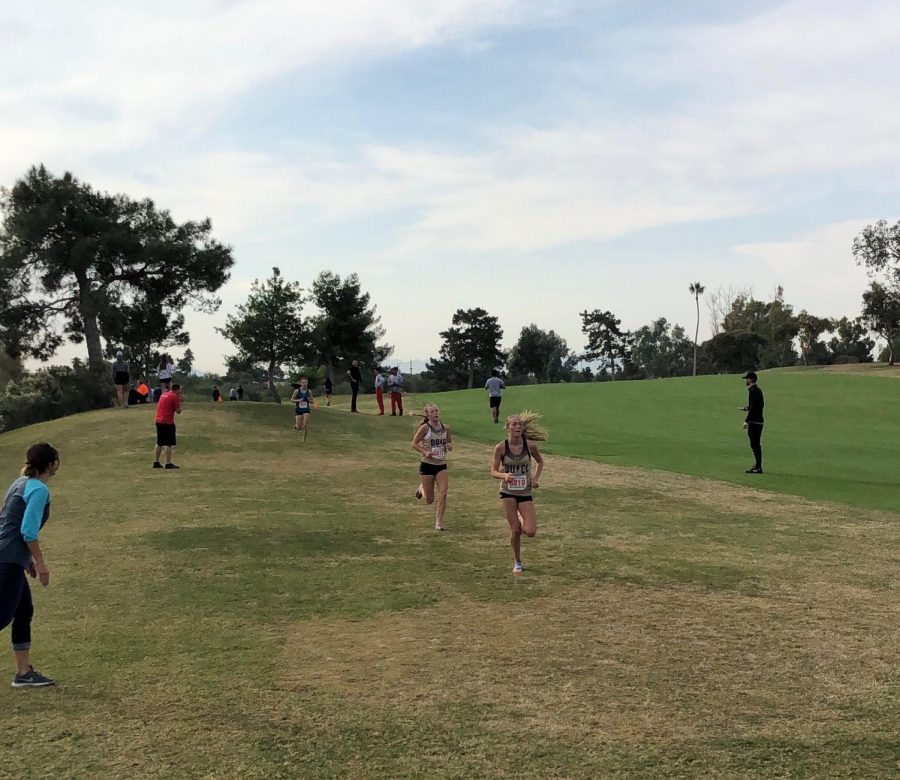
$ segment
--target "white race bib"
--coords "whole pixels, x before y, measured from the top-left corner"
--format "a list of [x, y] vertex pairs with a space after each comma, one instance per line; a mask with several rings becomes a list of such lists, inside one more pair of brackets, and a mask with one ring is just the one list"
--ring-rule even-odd
[[298, 402], [298, 407], [302, 409], [307, 409], [308, 407], [308, 401], [304, 399], [300, 399]]
[[430, 452], [430, 458], [434, 460], [444, 460], [446, 457], [446, 450], [445, 446], [439, 445], [437, 446], [432, 446]]
[[527, 487], [527, 483], [528, 479], [527, 475], [519, 475], [515, 476], [509, 476], [507, 483], [507, 489], [512, 490], [525, 490]]

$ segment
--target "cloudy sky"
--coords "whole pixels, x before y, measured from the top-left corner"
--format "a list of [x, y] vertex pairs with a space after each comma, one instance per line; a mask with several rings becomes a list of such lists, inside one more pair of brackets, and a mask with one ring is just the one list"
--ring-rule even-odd
[[[632, 329], [661, 316], [694, 329], [695, 309], [687, 284], [698, 280], [708, 288], [750, 288], [762, 298], [782, 284], [788, 302], [822, 316], [857, 315], [866, 277], [854, 264], [849, 248], [860, 227], [879, 218], [897, 219], [900, 176], [899, 4], [886, 0], [758, 0], [754, 3], [717, 0], [377, 0], [229, 0], [34, 2], [0, 1], [0, 183], [11, 184], [33, 164], [44, 162], [56, 175], [68, 170], [97, 188], [153, 198], [181, 220], [211, 217], [217, 237], [233, 246], [237, 262], [218, 314], [188, 316], [198, 368], [218, 371], [229, 348], [213, 330], [245, 298], [253, 278], [268, 276], [273, 266], [307, 286], [321, 269], [357, 274], [377, 305], [397, 362], [434, 356], [455, 309], [481, 306], [500, 318], [508, 347], [528, 322], [559, 332], [575, 350], [584, 347], [578, 311], [610, 308]], [[701, 338], [710, 331], [705, 308], [701, 308]]]

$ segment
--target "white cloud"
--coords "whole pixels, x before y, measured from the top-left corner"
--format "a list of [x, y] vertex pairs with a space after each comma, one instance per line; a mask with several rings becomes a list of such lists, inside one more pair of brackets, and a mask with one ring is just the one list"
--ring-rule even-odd
[[[595, 52], [542, 50], [552, 74], [551, 82], [535, 84], [535, 92], [561, 91], [554, 113], [535, 113], [524, 94], [519, 112], [492, 121], [472, 110], [466, 139], [449, 139], [407, 127], [402, 140], [354, 128], [354, 144], [323, 138], [272, 148], [222, 139], [215, 124], [246, 94], [284, 77], [301, 87], [323, 67], [348, 72], [380, 58], [448, 42], [475, 53], [498, 28], [540, 23], [547, 13], [537, 0], [351, 0], [327, 4], [282, 0], [223, 3], [203, 0], [159, 6], [105, 2], [73, 4], [60, 1], [0, 10], [0, 181], [8, 181], [38, 159], [73, 170], [99, 187], [153, 197], [182, 219], [212, 216], [217, 236], [237, 246], [240, 278], [266, 277], [271, 267], [303, 240], [323, 246], [296, 274], [304, 282], [321, 267], [362, 271], [383, 311], [389, 339], [410, 357], [435, 352], [436, 345], [416, 348], [415, 341], [446, 326], [455, 305], [483, 305], [495, 264], [544, 281], [534, 317], [578, 343], [576, 308], [592, 306], [599, 289], [632, 327], [666, 312], [681, 277], [768, 289], [783, 283], [791, 303], [818, 313], [854, 313], [865, 279], [849, 258], [849, 242], [863, 222], [842, 222], [776, 244], [767, 238], [762, 216], [826, 196], [840, 197], [849, 177], [858, 190], [882, 190], [893, 198], [900, 181], [900, 94], [895, 86], [900, 6], [876, 0], [798, 0], [730, 23], [600, 30]], [[677, 222], [695, 224], [696, 265], [685, 273], [688, 252], [632, 255], [642, 278], [622, 273], [603, 242]], [[424, 314], [415, 334], [408, 327], [399, 300], [408, 293], [410, 268], [442, 269], [449, 258], [469, 275], [454, 273], [445, 311]], [[727, 240], [707, 238], [705, 221], [754, 214], [761, 227], [761, 242], [735, 248], [718, 266], [711, 258]], [[545, 278], [548, 256], [562, 265], [578, 245], [593, 242], [597, 251], [571, 278]], [[365, 232], [365, 249], [350, 268], [341, 266], [332, 247], [356, 239]], [[511, 333], [522, 316], [515, 302], [496, 304]], [[244, 291], [238, 280], [224, 294], [229, 302]], [[565, 309], [570, 325], [556, 325], [552, 315]]]
[[834, 317], [857, 316], [861, 307], [861, 296], [869, 281], [865, 271], [854, 263], [851, 250], [852, 240], [866, 226], [878, 220], [874, 218], [849, 221], [825, 225], [789, 241], [736, 245], [731, 252], [750, 259], [755, 278], [772, 288], [781, 284], [786, 290], [786, 298], [798, 311], [803, 308], [818, 316]]
[[167, 4], [97, 2], [73, 4], [59, 0], [34, 6], [11, 4], [0, 11], [0, 65], [5, 77], [0, 93], [0, 114], [7, 119], [0, 128], [0, 178], [16, 175], [35, 159], [88, 155], [118, 149], [131, 149], [177, 127], [183, 133], [210, 123], [218, 110], [237, 95], [288, 73], [302, 80], [303, 72], [328, 62], [344, 66], [357, 59], [379, 57], [476, 34], [479, 30], [521, 23], [543, 15], [532, 0], [342, 0], [325, 4], [308, 0], [249, 0], [224, 4], [200, 0]]

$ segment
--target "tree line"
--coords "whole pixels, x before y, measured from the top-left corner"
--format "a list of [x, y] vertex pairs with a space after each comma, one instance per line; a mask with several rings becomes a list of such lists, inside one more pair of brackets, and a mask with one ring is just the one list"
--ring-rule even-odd
[[[695, 300], [697, 315], [693, 340], [683, 327], [662, 317], [634, 330], [622, 329], [621, 320], [610, 310], [596, 309], [579, 313], [586, 342], [581, 352], [574, 351], [552, 330], [545, 332], [532, 323], [522, 329], [515, 345], [506, 354], [500, 348], [503, 332], [497, 319], [482, 309], [457, 310], [449, 329], [440, 333], [443, 341], [438, 357], [431, 360], [424, 375], [433, 379], [440, 389], [461, 389], [482, 384], [493, 368], [504, 366], [513, 382], [542, 382], [661, 378], [784, 367], [873, 362], [877, 358], [893, 366], [900, 343], [900, 221], [892, 225], [883, 220], [865, 228], [853, 241], [852, 254], [857, 264], [865, 268], [871, 282], [862, 295], [860, 315], [837, 318], [818, 316], [803, 309], [798, 311], [785, 300], [783, 288], [777, 288], [770, 300], [757, 299], [750, 290], [720, 289], [710, 295], [708, 302], [713, 336], [699, 344], [700, 298], [707, 290], [699, 281], [688, 284], [688, 291]], [[877, 337], [885, 344], [880, 356], [874, 353]]]
[[[122, 347], [140, 371], [149, 377], [167, 349], [185, 349], [178, 368], [190, 373], [194, 359], [183, 314], [188, 307], [212, 313], [221, 305], [216, 294], [228, 280], [234, 263], [233, 249], [214, 238], [210, 220], [179, 222], [152, 201], [99, 191], [68, 173], [56, 178], [41, 164], [0, 194], [0, 390], [23, 375], [21, 360], [31, 357], [48, 360], [65, 341], [85, 344], [87, 358], [54, 375], [57, 382], [86, 372], [106, 376], [109, 358]], [[853, 241], [852, 256], [870, 276], [858, 316], [835, 319], [793, 309], [779, 287], [768, 301], [755, 298], [751, 291], [719, 290], [707, 296], [713, 336], [699, 344], [700, 299], [707, 291], [699, 281], [687, 286], [698, 310], [692, 339], [683, 327], [661, 317], [635, 330], [624, 329], [612, 309], [580, 311], [584, 346], [573, 350], [558, 333], [527, 324], [509, 351], [502, 350], [503, 331], [497, 318], [482, 308], [458, 309], [441, 336], [441, 346], [419, 378], [423, 389], [442, 390], [481, 386], [493, 368], [504, 369], [511, 382], [549, 382], [658, 378], [784, 366], [873, 361], [876, 337], [885, 341], [884, 358], [893, 365], [900, 340], [900, 225], [881, 221], [864, 229]], [[381, 366], [392, 353], [375, 308], [355, 273], [343, 278], [325, 269], [305, 289], [275, 268], [268, 279], [255, 281], [245, 303], [229, 314], [220, 332], [237, 350], [225, 360], [228, 376], [262, 379], [277, 399], [276, 382], [297, 371], [338, 380], [353, 359], [367, 366]]]

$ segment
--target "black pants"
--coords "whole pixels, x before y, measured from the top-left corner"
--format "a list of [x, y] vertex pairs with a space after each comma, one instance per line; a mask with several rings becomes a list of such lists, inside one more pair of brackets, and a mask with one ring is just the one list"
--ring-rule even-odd
[[351, 411], [357, 411], [357, 399], [359, 392], [359, 382], [350, 381], [352, 398], [351, 396]]
[[750, 446], [755, 458], [755, 466], [762, 470], [762, 457], [761, 438], [764, 426], [761, 424], [749, 423], [747, 427], [748, 437], [750, 442]]
[[14, 651], [29, 649], [31, 645], [31, 622], [33, 615], [33, 605], [30, 587], [22, 567], [11, 563], [0, 563], [0, 631], [12, 622], [12, 642]]

